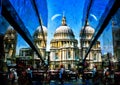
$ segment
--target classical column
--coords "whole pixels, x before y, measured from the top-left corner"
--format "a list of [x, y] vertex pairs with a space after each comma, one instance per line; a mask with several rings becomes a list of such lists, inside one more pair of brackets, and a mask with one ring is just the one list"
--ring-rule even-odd
[[66, 55], [65, 50], [64, 48], [63, 52], [64, 54], [62, 55], [64, 55], [62, 60], [64, 61], [65, 59], [65, 55], [66, 57], [65, 53]]
[[63, 58], [65, 57], [65, 50], [63, 48], [63, 53], [62, 60], [63, 62]]

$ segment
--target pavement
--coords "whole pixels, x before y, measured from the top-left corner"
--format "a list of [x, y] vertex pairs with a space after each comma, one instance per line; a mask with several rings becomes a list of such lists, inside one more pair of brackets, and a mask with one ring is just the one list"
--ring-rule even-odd
[[[63, 85], [84, 85], [86, 84], [81, 81], [83, 80], [78, 79], [80, 80], [75, 81], [77, 80], [65, 81]], [[60, 85], [62, 84], [58, 81], [52, 81], [51, 80], [50, 85]], [[91, 85], [92, 85], [92, 84], [91, 83]]]
[[[120, 80], [118, 76], [116, 79], [116, 77], [113, 79], [108, 80], [104, 80], [104, 78], [102, 77], [97, 77], [93, 79], [94, 78], [87, 79], [83, 81], [82, 80], [81, 76], [80, 78], [76, 79], [78, 80], [74, 79], [70, 80], [66, 80], [65, 79], [64, 84], [61, 84], [59, 80], [54, 80], [46, 81], [48, 80], [38, 81], [33, 81], [35, 80], [32, 81], [33, 85], [120, 85]], [[9, 80], [8, 83], [6, 78], [8, 77], [1, 76], [0, 79], [0, 85], [11, 85], [10, 82]], [[18, 84], [17, 80], [13, 85], [18, 85]]]
[[[50, 82], [44, 81], [39, 82], [41, 81], [32, 81], [33, 85], [120, 85], [120, 82], [112, 84], [108, 83], [111, 81], [109, 81], [105, 83], [104, 81], [104, 83], [100, 80], [99, 79], [93, 82], [93, 80], [91, 79], [86, 80], [82, 81], [82, 79], [77, 79], [79, 80], [74, 80], [64, 81], [64, 84], [61, 84], [59, 80], [51, 80]], [[9, 81], [9, 84], [0, 84], [1, 85], [11, 85]], [[16, 83], [12, 84], [14, 85], [18, 85], [17, 81]]]
[[56, 80], [51, 80], [50, 83], [45, 83], [44, 81], [43, 85], [93, 85], [93, 84], [91, 79], [87, 80], [86, 79], [83, 83], [82, 79], [80, 79], [76, 80], [64, 81], [64, 84], [61, 84], [60, 81]]

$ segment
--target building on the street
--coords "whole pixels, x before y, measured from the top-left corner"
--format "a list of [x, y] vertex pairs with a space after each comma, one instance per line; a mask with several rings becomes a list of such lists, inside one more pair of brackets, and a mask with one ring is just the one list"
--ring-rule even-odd
[[[43, 60], [44, 59], [45, 60], [46, 59], [46, 42], [47, 42], [47, 28], [45, 26], [42, 25], [42, 29], [41, 29], [41, 26], [38, 26], [33, 35], [34, 43], [36, 46], [40, 54], [41, 54]], [[36, 54], [34, 54], [34, 58], [38, 58], [38, 56]], [[43, 35], [45, 35], [43, 36]], [[43, 29], [43, 30], [42, 30]]]
[[64, 65], [66, 69], [76, 68], [79, 61], [79, 54], [78, 43], [77, 38], [76, 40], [74, 34], [72, 30], [68, 25], [67, 27], [66, 18], [64, 15], [62, 18], [62, 21], [61, 26], [58, 27], [55, 32], [54, 35], [53, 39], [50, 41], [50, 69], [54, 69], [58, 68], [62, 63]]
[[[40, 54], [43, 60], [47, 63], [48, 57], [47, 55], [46, 57], [46, 50], [47, 36], [47, 29], [43, 24], [41, 28], [41, 26], [38, 26], [33, 35], [34, 43], [36, 47], [38, 50], [38, 51]], [[40, 59], [36, 53], [34, 53], [34, 68], [37, 68], [35, 67], [40, 68], [42, 67], [42, 63], [41, 63]], [[43, 30], [42, 31], [42, 29], [43, 29]]]
[[20, 48], [19, 53], [19, 57], [24, 60], [24, 59], [28, 60], [33, 58], [33, 52], [31, 48]]
[[[113, 21], [112, 24], [112, 32], [113, 40], [113, 44], [114, 56], [116, 63], [117, 64], [119, 65], [115, 65], [118, 66], [120, 67], [118, 61], [119, 63], [120, 61], [120, 57], [119, 59], [120, 53], [120, 27], [117, 23]], [[117, 68], [118, 67], [116, 67], [116, 68]]]
[[24, 62], [26, 66], [27, 65], [32, 65], [33, 64], [32, 59], [33, 61], [33, 50], [30, 48], [21, 48], [19, 51], [19, 61]]
[[[95, 31], [94, 28], [93, 28], [90, 26], [88, 21], [87, 20], [87, 25], [84, 30], [83, 27], [80, 32], [80, 43], [82, 47], [81, 52], [80, 50], [81, 54], [81, 59], [80, 57], [81, 60], [84, 59], [86, 52], [90, 45], [91, 39]], [[93, 67], [93, 65], [97, 65], [98, 67], [99, 68], [100, 68], [102, 61], [101, 54], [101, 50], [100, 41], [96, 41], [96, 42], [93, 46], [86, 59], [86, 61], [89, 65], [89, 69], [92, 69]]]
[[4, 36], [4, 46], [5, 58], [5, 62], [9, 63], [10, 64], [11, 64], [11, 60], [14, 58], [15, 58], [16, 51], [17, 37], [17, 33], [12, 26], [9, 26]]
[[115, 60], [113, 56], [112, 57], [112, 53], [107, 52], [109, 53], [102, 55], [102, 66], [105, 67], [111, 66], [112, 68], [114, 61], [115, 63]]

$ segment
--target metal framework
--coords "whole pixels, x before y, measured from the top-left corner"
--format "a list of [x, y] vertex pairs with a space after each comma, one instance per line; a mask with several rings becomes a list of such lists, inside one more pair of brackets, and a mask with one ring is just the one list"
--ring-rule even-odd
[[[88, 6], [87, 11], [85, 17], [85, 23], [83, 27], [83, 31], [81, 37], [83, 37], [85, 34], [85, 30], [88, 20], [90, 9], [92, 5], [92, 0], [90, 0]], [[81, 56], [83, 60], [83, 45], [82, 38], [80, 43], [81, 43]]]
[[[90, 45], [89, 49], [88, 49], [84, 59], [83, 60], [83, 64], [86, 60], [87, 56], [89, 53], [91, 49], [94, 44], [98, 39], [108, 24], [110, 20], [111, 20], [113, 15], [116, 13], [120, 6], [120, 1], [119, 0], [115, 0], [115, 1], [112, 7], [111, 8], [111, 9], [108, 14], [105, 18], [102, 24], [99, 28], [100, 28], [96, 35], [92, 41]], [[108, 11], [108, 9], [105, 9], [105, 10], [102, 17], [103, 17], [106, 11]], [[99, 23], [101, 23], [100, 21]], [[99, 24], [98, 23], [98, 25], [99, 25]]]
[[[9, 1], [10, 0], [3, 0], [2, 5], [2, 14], [6, 19], [14, 28], [23, 38], [30, 46], [36, 53], [43, 63], [44, 63], [44, 61], [38, 51], [36, 47], [33, 43], [32, 37], [31, 36], [29, 32], [22, 21], [14, 8]], [[100, 26], [101, 20], [98, 25], [100, 25], [99, 28], [100, 28], [96, 34], [94, 38], [93, 36], [93, 38], [88, 49], [86, 54], [85, 55], [84, 60], [83, 58], [83, 63], [85, 62], [88, 55], [92, 47], [97, 40], [100, 36], [108, 24], [112, 17], [116, 12], [120, 6], [120, 2], [119, 0], [115, 0], [112, 7], [111, 8], [111, 9], [108, 14], [102, 22], [102, 23]], [[40, 23], [43, 36], [44, 42], [45, 40], [44, 33], [43, 31], [41, 19], [39, 15], [38, 10], [36, 5], [35, 0], [31, 0], [33, 1], [33, 6], [35, 7], [35, 11], [36, 11], [39, 22]], [[88, 5], [87, 13], [85, 17], [86, 17], [85, 21], [84, 30], [87, 22], [87, 21], [90, 9], [92, 2], [92, 0], [90, 0], [89, 7]], [[103, 17], [104, 15], [107, 10], [107, 8], [103, 14]], [[84, 36], [84, 31], [83, 34]], [[45, 44], [46, 46], [46, 41]]]
[[40, 16], [37, 8], [36, 1], [35, 0], [31, 0], [33, 4], [33, 6], [36, 12], [38, 18], [39, 24], [40, 24], [43, 37], [43, 40], [46, 48], [46, 44], [45, 37], [42, 25], [41, 17]]
[[32, 37], [27, 29], [22, 21], [14, 8], [9, 1], [10, 0], [3, 0], [2, 5], [2, 14], [6, 19], [9, 23], [10, 24], [14, 27], [14, 28], [23, 38], [30, 46], [36, 53], [41, 60], [43, 64], [45, 64], [43, 59], [42, 59], [41, 55], [34, 44], [33, 41]]

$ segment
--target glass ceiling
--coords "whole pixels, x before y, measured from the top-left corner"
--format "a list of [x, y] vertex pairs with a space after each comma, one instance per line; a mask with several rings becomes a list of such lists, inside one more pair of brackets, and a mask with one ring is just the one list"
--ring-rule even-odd
[[[2, 3], [3, 5], [5, 1], [10, 1], [10, 3], [14, 8], [18, 15], [21, 20], [26, 28], [26, 31], [28, 33], [28, 37], [31, 38], [32, 38], [33, 34], [37, 28], [37, 27], [41, 25], [40, 21], [38, 20], [41, 20], [43, 25], [47, 27], [48, 31], [47, 50], [49, 50], [50, 46], [50, 41], [53, 37], [53, 35], [57, 27], [61, 25], [61, 19], [63, 15], [65, 16], [67, 21], [67, 25], [72, 29], [74, 33], [76, 38], [79, 42], [79, 36], [81, 28], [85, 25], [86, 15], [89, 22], [90, 26], [94, 28], [95, 29], [95, 33], [93, 37], [94, 38], [100, 28], [100, 27], [103, 23], [104, 20], [108, 14], [115, 1], [116, 0], [7, 0], [3, 1], [1, 0], [0, 5], [0, 11], [4, 11], [2, 8]], [[99, 39], [101, 42], [102, 49], [102, 53], [109, 52], [113, 52], [113, 50], [111, 49], [109, 51], [109, 48], [112, 48], [112, 25], [111, 20], [108, 25], [102, 34], [99, 38]], [[1, 29], [0, 30], [0, 34], [4, 34], [9, 24], [5, 18], [1, 15], [0, 21], [0, 25]], [[25, 41], [19, 34], [18, 36], [17, 48], [17, 52], [18, 54], [18, 50], [22, 47], [29, 47], [29, 46]], [[92, 5], [89, 7], [90, 3]], [[14, 18], [17, 20], [17, 19], [15, 16]], [[24, 30], [25, 30], [24, 28], [20, 28]], [[89, 2], [92, 1], [92, 3]], [[8, 8], [9, 10], [9, 7]], [[80, 48], [80, 45], [79, 46]]]

